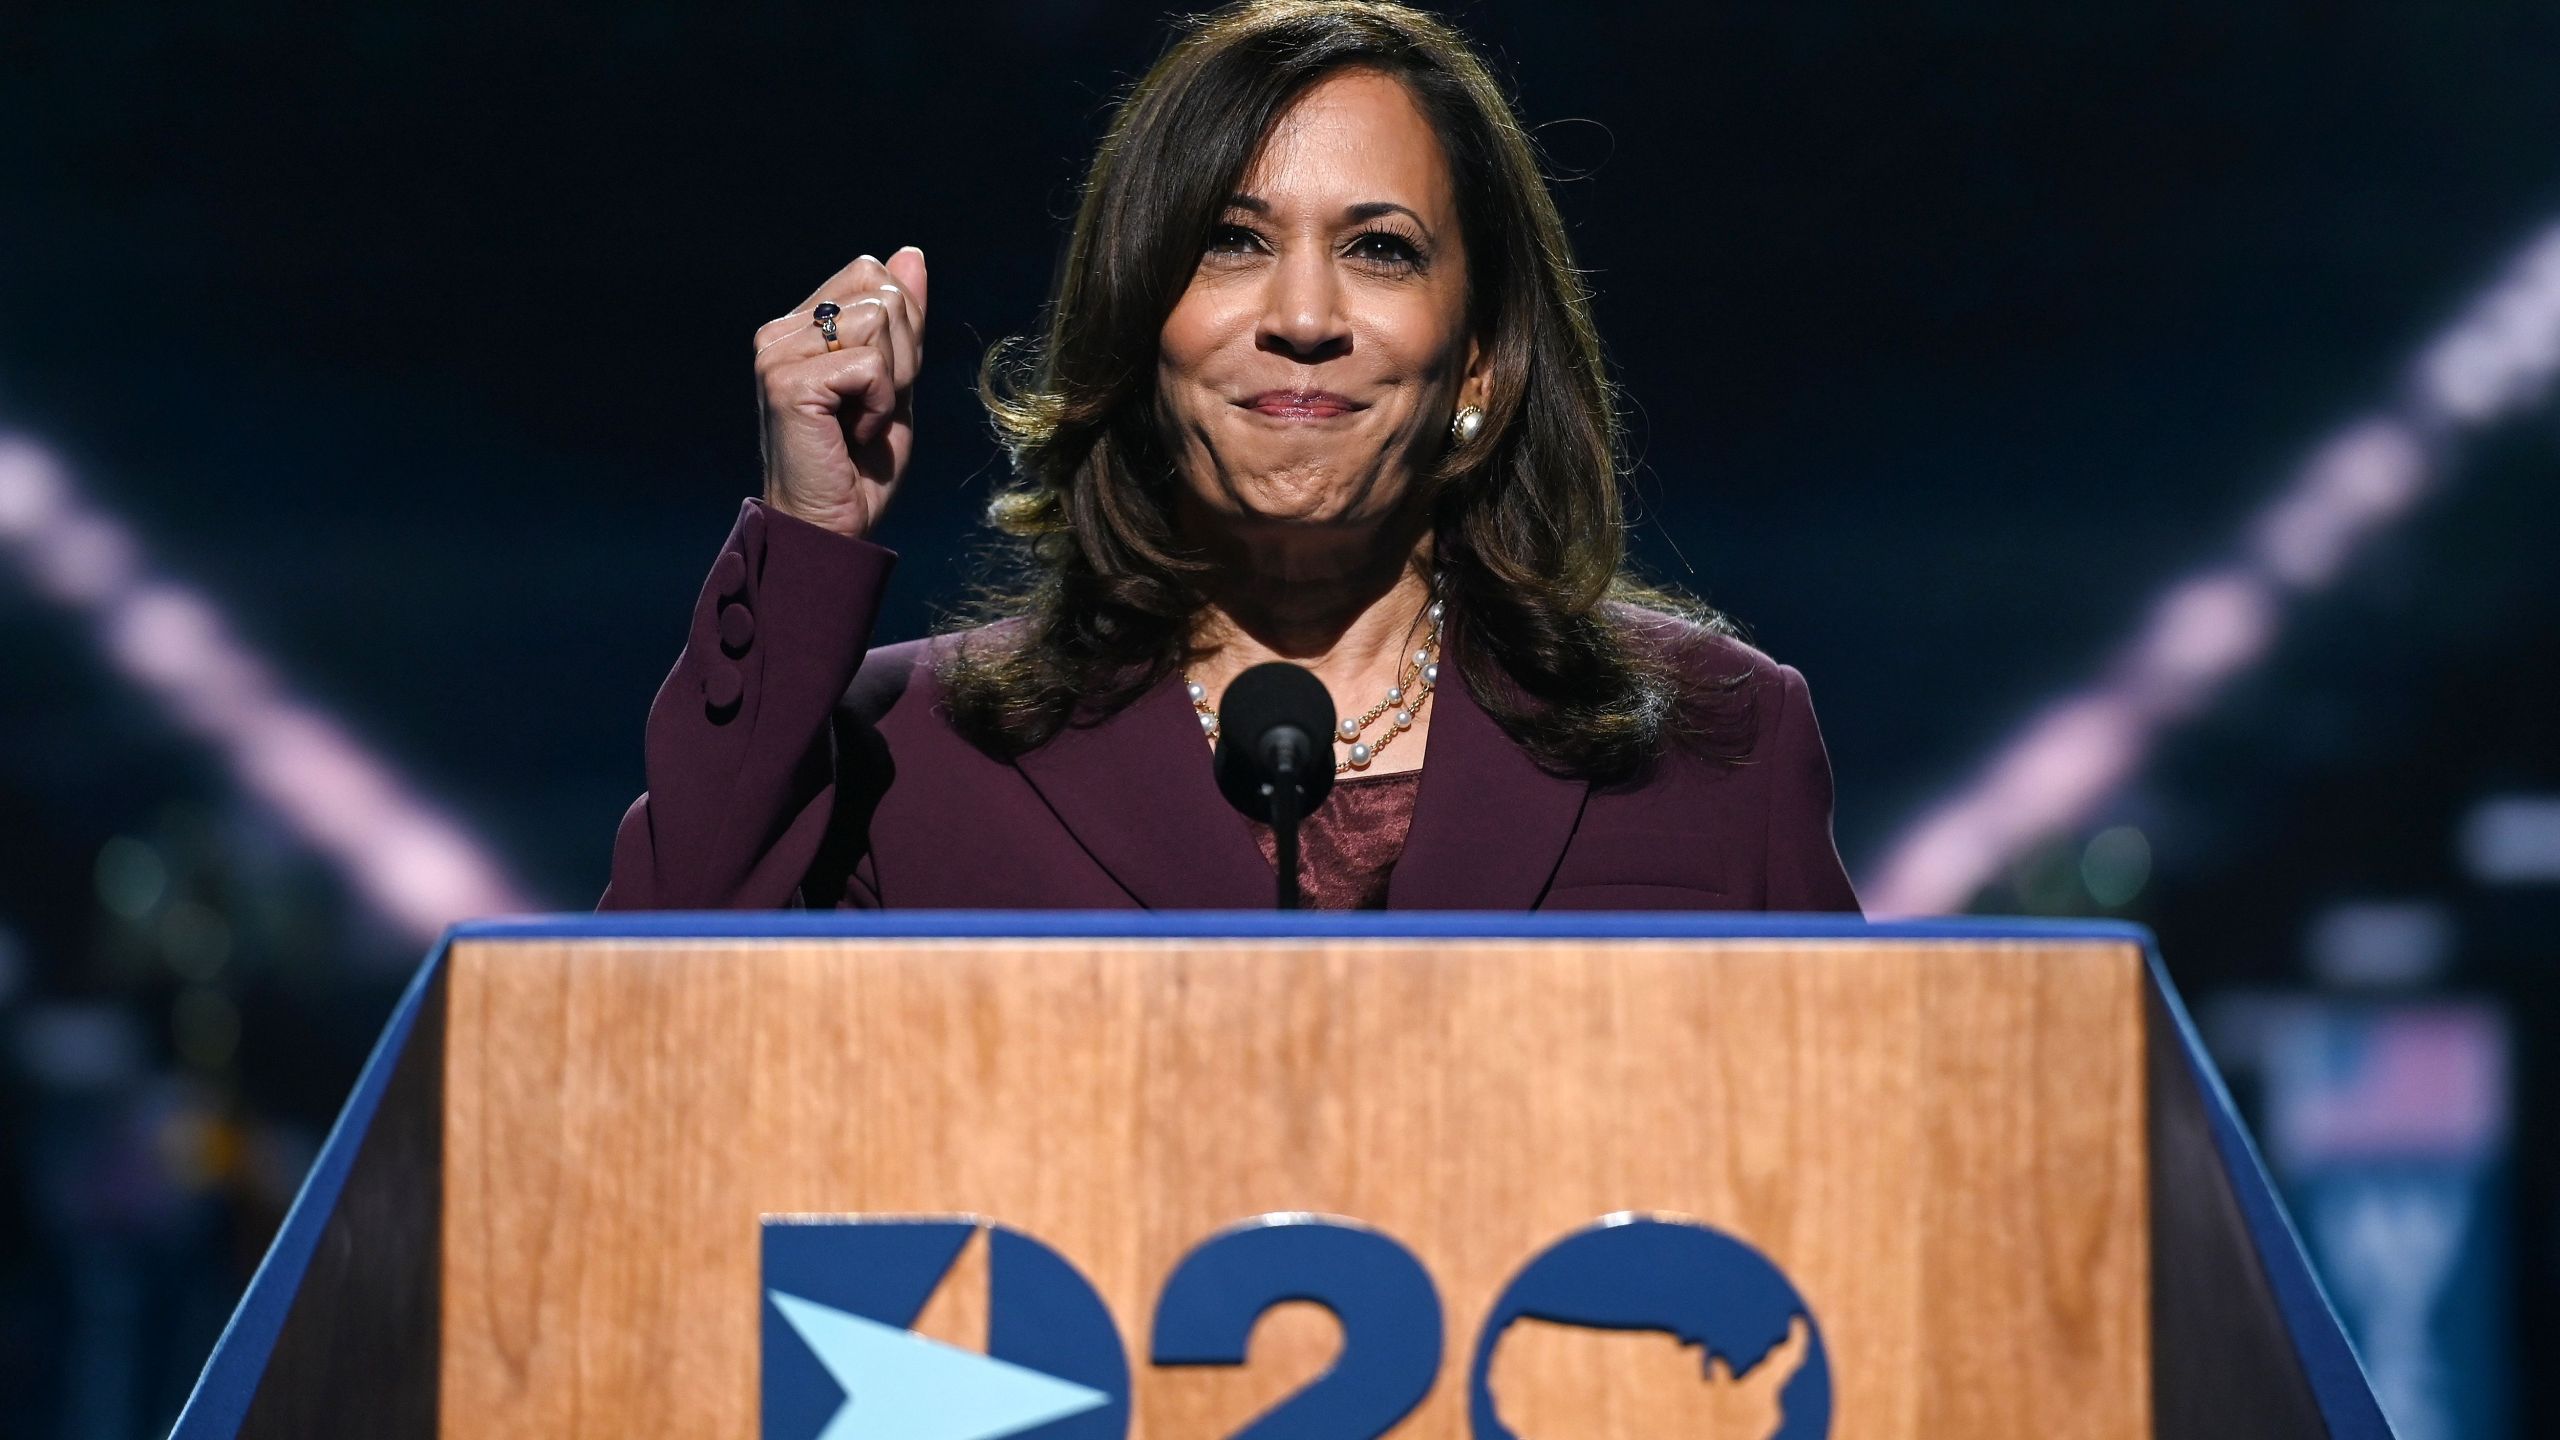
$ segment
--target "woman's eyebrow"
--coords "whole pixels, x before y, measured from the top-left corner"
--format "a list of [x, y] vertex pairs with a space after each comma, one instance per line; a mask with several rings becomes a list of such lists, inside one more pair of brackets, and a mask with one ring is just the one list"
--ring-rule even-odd
[[1369, 201], [1349, 207], [1346, 213], [1349, 219], [1356, 222], [1375, 218], [1380, 215], [1391, 213], [1399, 213], [1408, 217], [1428, 235], [1431, 228], [1416, 211], [1400, 203], [1389, 201]]
[[[1410, 218], [1428, 234], [1431, 228], [1416, 211], [1398, 202], [1378, 200], [1362, 202], [1346, 207], [1344, 215], [1348, 221], [1359, 222], [1390, 213], [1400, 213]], [[1269, 216], [1272, 206], [1260, 196], [1239, 192], [1227, 198], [1228, 208], [1242, 209], [1258, 215]]]

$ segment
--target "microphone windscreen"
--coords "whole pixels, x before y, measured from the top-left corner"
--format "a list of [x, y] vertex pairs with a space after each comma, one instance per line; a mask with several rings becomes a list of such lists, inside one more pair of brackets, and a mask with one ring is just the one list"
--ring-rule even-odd
[[1312, 813], [1331, 788], [1334, 773], [1331, 739], [1336, 717], [1330, 693], [1310, 671], [1289, 662], [1273, 661], [1249, 668], [1230, 682], [1220, 702], [1216, 773], [1222, 793], [1249, 817], [1267, 821], [1270, 817], [1269, 785], [1273, 782], [1269, 741], [1280, 732], [1294, 728], [1301, 737], [1303, 761], [1297, 778], [1305, 813]]

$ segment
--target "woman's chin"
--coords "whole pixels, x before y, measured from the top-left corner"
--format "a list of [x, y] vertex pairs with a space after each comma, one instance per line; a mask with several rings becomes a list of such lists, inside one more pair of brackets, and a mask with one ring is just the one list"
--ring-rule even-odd
[[1369, 505], [1335, 492], [1305, 493], [1290, 491], [1256, 492], [1239, 495], [1239, 506], [1230, 518], [1240, 529], [1307, 532], [1372, 527], [1381, 519]]
[[1382, 500], [1369, 476], [1347, 472], [1340, 466], [1296, 464], [1230, 478], [1229, 507], [1236, 519], [1248, 523], [1326, 526], [1374, 522]]

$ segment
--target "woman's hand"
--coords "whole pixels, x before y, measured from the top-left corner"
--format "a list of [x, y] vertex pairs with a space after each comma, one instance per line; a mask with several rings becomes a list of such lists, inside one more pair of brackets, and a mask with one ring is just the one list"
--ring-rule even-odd
[[[866, 254], [832, 277], [795, 310], [760, 327], [755, 338], [766, 504], [789, 514], [851, 537], [867, 536], [908, 464], [913, 444], [912, 388], [919, 370], [927, 291], [927, 267], [922, 251], [910, 245], [882, 262]], [[835, 304], [839, 348], [831, 352], [812, 312], [822, 303]]]

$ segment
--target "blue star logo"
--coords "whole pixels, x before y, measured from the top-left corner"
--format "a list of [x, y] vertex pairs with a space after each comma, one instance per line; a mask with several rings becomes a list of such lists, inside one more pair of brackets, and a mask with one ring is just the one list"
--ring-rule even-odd
[[[763, 1440], [1124, 1440], [1128, 1421], [1128, 1365], [1111, 1314], [1087, 1281], [1062, 1256], [1025, 1234], [971, 1218], [848, 1217], [770, 1217], [763, 1228]], [[973, 1241], [984, 1237], [986, 1303], [984, 1353], [917, 1332], [919, 1320]]]

